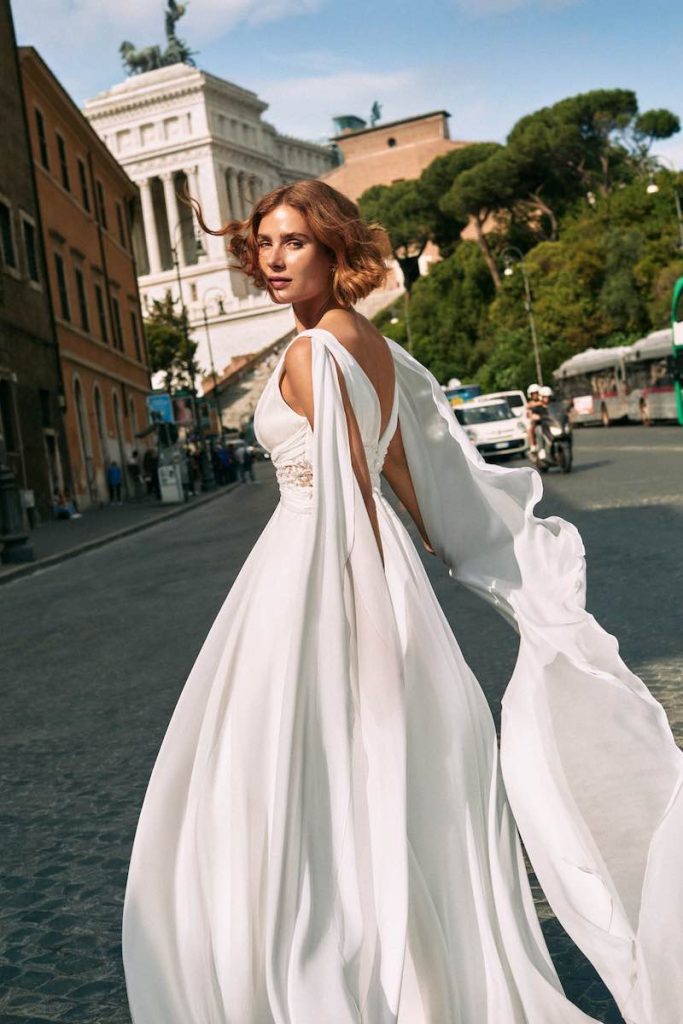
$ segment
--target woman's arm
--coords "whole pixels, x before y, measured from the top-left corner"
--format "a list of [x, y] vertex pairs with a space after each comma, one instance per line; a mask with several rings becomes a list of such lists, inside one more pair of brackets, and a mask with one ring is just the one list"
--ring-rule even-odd
[[434, 554], [419, 508], [415, 491], [407, 462], [399, 423], [388, 448], [383, 467], [383, 474], [394, 492], [404, 506], [415, 523], [425, 548], [429, 553]]
[[[285, 355], [284, 364], [285, 371], [281, 383], [281, 392], [286, 402], [298, 413], [306, 416], [312, 429], [314, 425], [314, 405], [312, 375], [312, 352], [311, 339], [305, 335], [294, 341], [289, 347]], [[348, 393], [341, 369], [334, 359], [340, 386], [340, 390], [347, 423], [351, 463], [375, 536], [382, 561], [384, 562], [379, 525], [371, 480], [359, 427]]]

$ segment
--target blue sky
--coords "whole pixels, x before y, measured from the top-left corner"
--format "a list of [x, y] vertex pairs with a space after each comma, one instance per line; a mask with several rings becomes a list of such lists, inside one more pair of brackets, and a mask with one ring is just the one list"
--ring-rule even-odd
[[[199, 67], [256, 91], [271, 105], [265, 116], [283, 132], [316, 139], [331, 133], [331, 116], [346, 112], [366, 117], [375, 98], [383, 105], [382, 120], [392, 120], [442, 107], [450, 111], [453, 138], [502, 140], [518, 117], [564, 97], [595, 88], [624, 87], [636, 90], [642, 110], [665, 105], [683, 117], [683, 1], [674, 0], [411, 0], [192, 0], [177, 30], [197, 52]], [[33, 44], [78, 103], [124, 78], [118, 54], [118, 42], [127, 38], [139, 46], [164, 42], [163, 15], [165, 0], [12, 0], [19, 43]], [[683, 165], [683, 133], [657, 150]]]

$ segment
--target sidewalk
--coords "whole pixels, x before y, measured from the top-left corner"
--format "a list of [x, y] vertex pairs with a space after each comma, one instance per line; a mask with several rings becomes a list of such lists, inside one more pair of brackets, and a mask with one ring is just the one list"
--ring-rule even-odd
[[52, 520], [38, 525], [30, 535], [29, 542], [33, 548], [35, 558], [33, 562], [7, 565], [0, 563], [0, 584], [22, 577], [132, 533], [145, 529], [165, 520], [181, 515], [208, 502], [218, 499], [243, 485], [236, 483], [230, 483], [194, 497], [179, 505], [162, 505], [156, 498], [150, 497], [128, 501], [121, 505], [107, 505], [85, 511], [80, 519]]

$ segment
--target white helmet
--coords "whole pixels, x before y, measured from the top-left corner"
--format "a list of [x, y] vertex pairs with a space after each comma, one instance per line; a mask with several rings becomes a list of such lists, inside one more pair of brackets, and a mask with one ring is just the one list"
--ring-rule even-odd
[[539, 386], [537, 383], [533, 383], [528, 386], [527, 391], [527, 397], [531, 397], [531, 395], [539, 392]]
[[552, 397], [554, 393], [552, 387], [548, 386], [541, 387], [539, 392], [541, 397], [548, 397], [548, 398]]

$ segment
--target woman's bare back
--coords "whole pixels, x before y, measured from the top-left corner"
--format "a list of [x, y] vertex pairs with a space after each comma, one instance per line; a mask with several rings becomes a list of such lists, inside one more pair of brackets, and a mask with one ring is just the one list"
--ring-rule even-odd
[[370, 380], [378, 396], [381, 412], [381, 424], [380, 435], [384, 432], [391, 416], [394, 395], [395, 375], [393, 358], [385, 339], [375, 326], [359, 313], [351, 310], [334, 309], [324, 314], [317, 326], [331, 332], [336, 338], [350, 353]]

